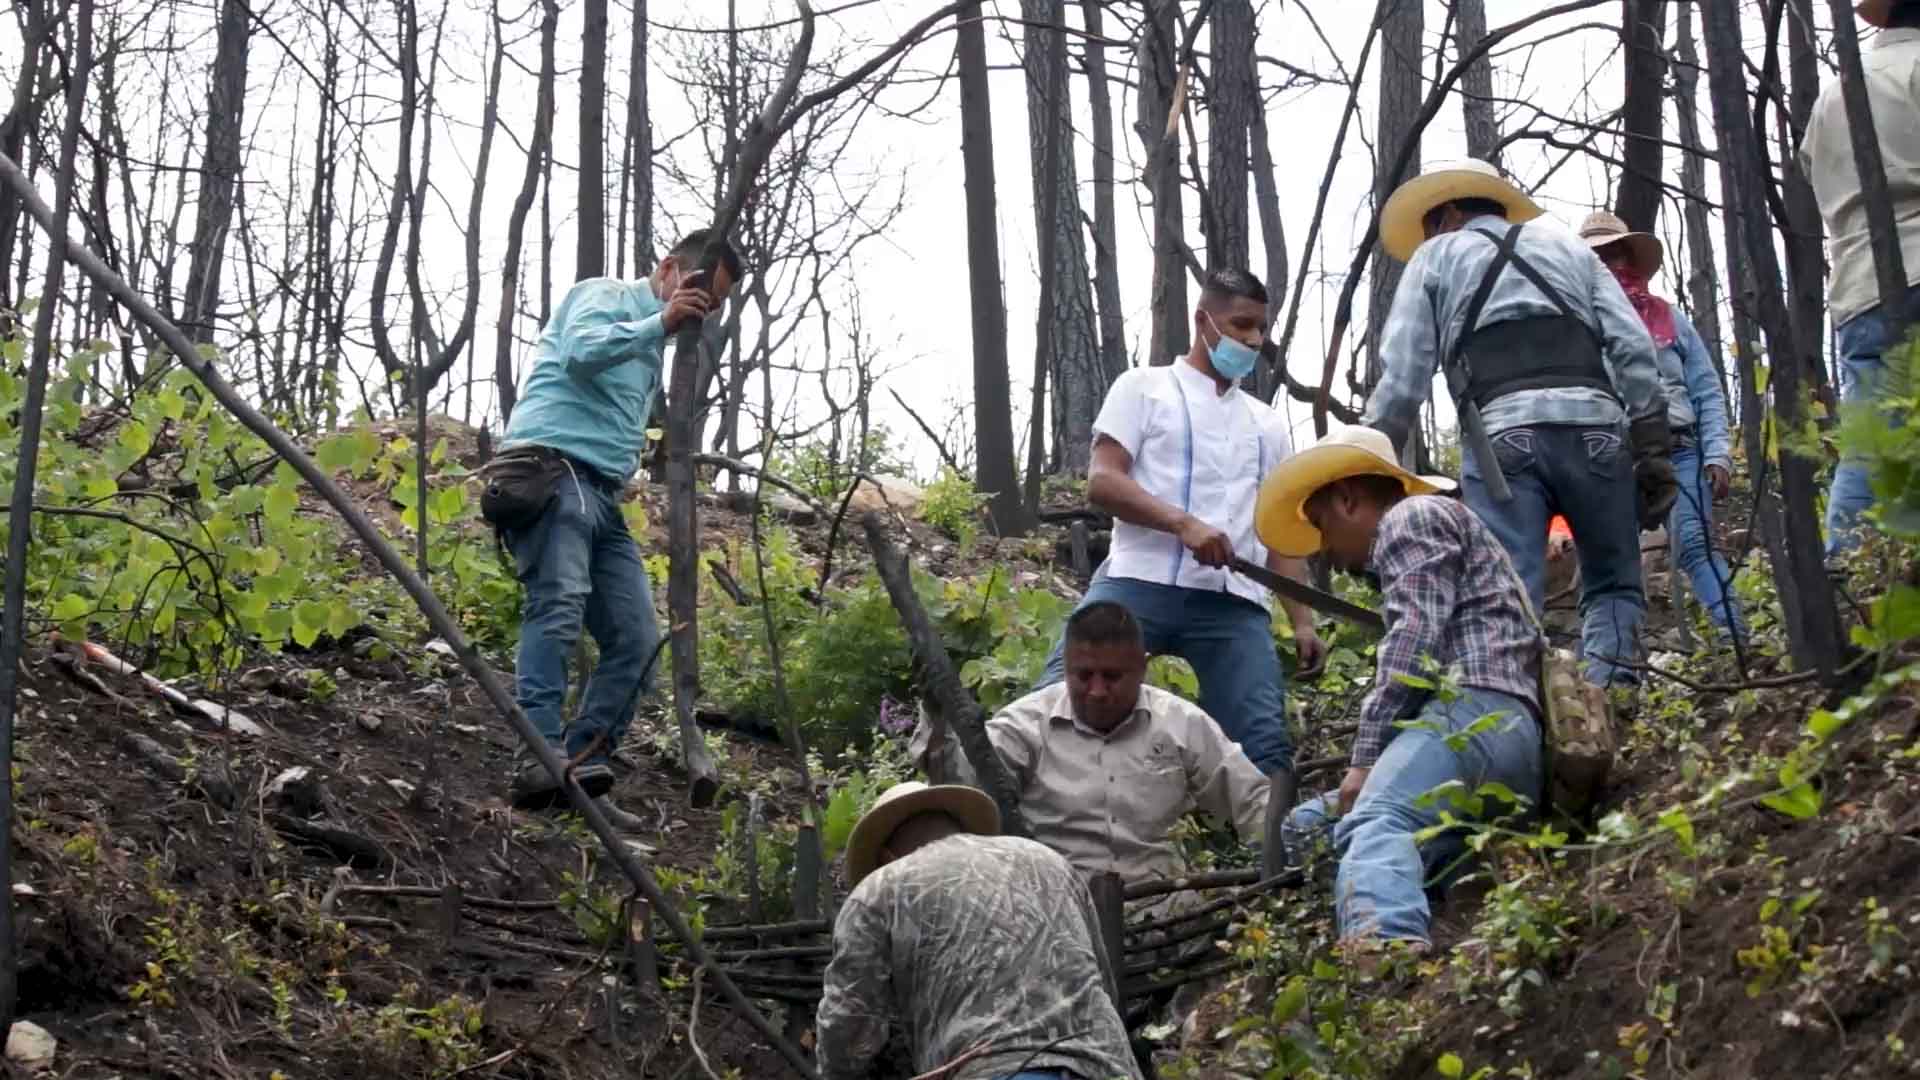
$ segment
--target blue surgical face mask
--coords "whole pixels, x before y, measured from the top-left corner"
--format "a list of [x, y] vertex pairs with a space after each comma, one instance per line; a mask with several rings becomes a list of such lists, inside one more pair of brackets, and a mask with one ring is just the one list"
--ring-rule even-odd
[[1217, 375], [1232, 382], [1245, 377], [1253, 371], [1259, 355], [1258, 351], [1221, 332], [1210, 313], [1203, 312], [1219, 337], [1209, 351], [1210, 364]]

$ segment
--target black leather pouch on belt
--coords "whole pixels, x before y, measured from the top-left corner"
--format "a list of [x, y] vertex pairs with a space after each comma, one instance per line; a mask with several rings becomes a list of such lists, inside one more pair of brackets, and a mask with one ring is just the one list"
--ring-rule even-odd
[[479, 503], [482, 518], [498, 529], [509, 531], [524, 529], [535, 523], [556, 497], [560, 480], [568, 469], [564, 456], [545, 448], [531, 447], [505, 451], [484, 466], [482, 471], [485, 484]]

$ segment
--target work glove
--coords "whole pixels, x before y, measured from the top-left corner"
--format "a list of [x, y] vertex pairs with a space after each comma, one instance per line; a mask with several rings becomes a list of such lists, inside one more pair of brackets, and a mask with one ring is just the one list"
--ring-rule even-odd
[[1637, 419], [1629, 426], [1629, 442], [1633, 452], [1638, 517], [1643, 530], [1657, 529], [1665, 522], [1679, 492], [1676, 472], [1671, 460], [1672, 432], [1663, 413]]

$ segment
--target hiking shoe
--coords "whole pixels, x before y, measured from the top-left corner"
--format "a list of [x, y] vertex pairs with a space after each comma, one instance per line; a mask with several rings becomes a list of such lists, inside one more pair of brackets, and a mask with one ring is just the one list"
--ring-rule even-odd
[[[564, 804], [568, 801], [563, 787], [556, 782], [541, 762], [533, 760], [524, 764], [516, 775], [510, 789], [510, 798], [515, 808], [525, 810], [541, 810]], [[580, 763], [572, 769], [572, 777], [591, 798], [601, 796], [611, 789], [614, 777], [611, 768], [602, 757]], [[566, 755], [556, 747], [556, 752]]]

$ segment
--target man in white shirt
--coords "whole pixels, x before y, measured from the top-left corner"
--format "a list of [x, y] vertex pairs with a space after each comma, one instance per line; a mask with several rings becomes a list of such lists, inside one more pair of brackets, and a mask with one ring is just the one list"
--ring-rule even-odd
[[[1881, 304], [1866, 207], [1852, 150], [1851, 133], [1840, 83], [1832, 80], [1821, 90], [1797, 154], [1812, 184], [1830, 240], [1829, 306], [1836, 329], [1843, 397], [1847, 404], [1869, 403], [1881, 397], [1888, 370], [1882, 355], [1900, 343], [1892, 339], [1895, 321]], [[1866, 89], [1909, 283], [1906, 322], [1920, 323], [1920, 254], [1920, 0], [1870, 0], [1857, 6], [1861, 20], [1882, 29], [1863, 58]], [[1833, 557], [1854, 548], [1861, 516], [1875, 504], [1866, 464], [1843, 459], [1836, 472], [1827, 510], [1827, 554]]]
[[[1088, 486], [1088, 501], [1116, 518], [1110, 551], [1081, 604], [1109, 601], [1125, 606], [1140, 623], [1149, 653], [1181, 656], [1193, 667], [1201, 690], [1200, 704], [1264, 774], [1291, 766], [1292, 748], [1286, 721], [1284, 687], [1266, 589], [1228, 569], [1235, 555], [1304, 582], [1305, 563], [1271, 555], [1255, 535], [1253, 514], [1261, 478], [1292, 453], [1288, 429], [1277, 411], [1238, 388], [1237, 382], [1252, 372], [1268, 326], [1266, 289], [1245, 271], [1223, 270], [1208, 274], [1194, 312], [1193, 347], [1170, 366], [1129, 370], [1112, 385], [1096, 422]], [[1326, 653], [1306, 606], [1281, 600], [1291, 619], [1301, 678], [1318, 674]], [[1053, 652], [1038, 689], [1059, 682], [1065, 674], [1064, 636]]]

